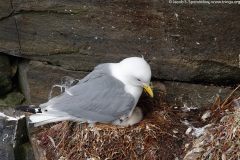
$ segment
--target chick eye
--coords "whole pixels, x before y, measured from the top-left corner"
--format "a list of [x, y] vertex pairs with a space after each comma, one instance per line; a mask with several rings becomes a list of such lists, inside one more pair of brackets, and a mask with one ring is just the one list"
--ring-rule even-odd
[[136, 80], [140, 81], [142, 80], [138, 79]]

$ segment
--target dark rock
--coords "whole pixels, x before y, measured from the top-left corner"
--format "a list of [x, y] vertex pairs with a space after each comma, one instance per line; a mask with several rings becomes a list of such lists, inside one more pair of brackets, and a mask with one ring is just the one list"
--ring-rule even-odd
[[0, 19], [3, 19], [9, 16], [10, 16], [11, 12], [12, 12], [12, 8], [11, 1], [5, 0], [3, 1], [2, 2], [0, 6]]
[[[14, 0], [12, 3], [14, 16], [7, 17], [0, 21], [0, 49], [6, 53], [11, 54], [15, 53], [19, 56], [45, 62], [71, 70], [91, 71], [96, 64], [106, 62], [116, 62], [125, 57], [143, 55], [149, 62], [153, 70], [153, 77], [158, 79], [173, 80], [191, 82], [199, 82], [227, 84], [238, 83], [240, 73], [239, 64], [239, 54], [240, 50], [239, 45], [240, 36], [239, 5], [235, 4], [229, 5], [191, 5], [187, 4], [177, 5], [173, 3], [156, 1], [111, 1], [63, 1], [59, 2], [53, 1], [25, 1]], [[2, 14], [8, 15], [10, 13], [9, 9], [4, 9]], [[11, 8], [7, 3], [5, 7]], [[19, 41], [15, 38], [19, 36]]]
[[34, 153], [31, 145], [30, 142], [26, 142], [28, 143], [25, 143], [20, 146], [16, 148], [15, 149], [15, 155], [17, 156], [16, 160], [35, 160]]
[[27, 148], [24, 144], [28, 142], [28, 138], [26, 125], [26, 121], [23, 114], [21, 112], [15, 111], [13, 107], [20, 105], [24, 101], [24, 97], [21, 93], [17, 92], [11, 92], [8, 94], [0, 99], [0, 155], [1, 159], [10, 160], [31, 160], [34, 158], [30, 155], [34, 153], [32, 152], [29, 147], [28, 151]]
[[14, 137], [15, 133], [14, 133], [16, 129], [17, 121], [8, 121], [4, 119], [0, 119], [0, 155], [2, 160], [14, 160], [14, 146], [13, 148]]
[[0, 155], [1, 159], [6, 160], [15, 160], [13, 159], [20, 160], [30, 160], [34, 159], [32, 155], [33, 153], [30, 148], [31, 147], [26, 147], [26, 143], [29, 141], [28, 138], [26, 124], [26, 120], [23, 115], [19, 112], [15, 112], [14, 109], [9, 108], [7, 109], [1, 109], [0, 112]]
[[0, 53], [0, 96], [3, 96], [4, 95], [12, 89], [11, 74], [10, 62], [7, 56], [2, 53]]
[[232, 89], [223, 87], [211, 86], [207, 85], [195, 84], [184, 83], [174, 82], [165, 81], [164, 83], [166, 87], [166, 98], [170, 105], [170, 106], [185, 109], [190, 109], [209, 108], [215, 101], [218, 96], [222, 97], [223, 98], [227, 97], [232, 91]]
[[15, 19], [13, 15], [14, 10], [12, 7], [12, 1], [7, 0], [3, 0], [2, 2], [1, 0], [0, 11], [0, 52], [1, 52], [13, 55], [18, 55], [19, 57], [20, 51], [19, 53], [20, 48], [17, 29], [16, 23]]
[[[62, 82], [64, 77], [69, 76], [73, 78], [80, 79], [84, 77], [87, 73], [88, 72], [74, 71], [70, 71], [63, 69], [60, 67], [53, 66], [45, 64], [40, 62], [34, 61], [23, 61], [19, 63], [19, 70], [20, 86], [22, 91], [25, 96], [25, 97], [30, 104], [37, 104], [42, 103], [47, 101], [52, 90], [53, 85], [60, 84], [64, 83]], [[59, 94], [60, 89], [56, 87], [53, 91], [53, 96]]]
[[[240, 73], [239, 75], [240, 68], [229, 65], [222, 63], [209, 60], [186, 60], [184, 61], [175, 59], [169, 59], [167, 60], [160, 60], [154, 65], [152, 65], [152, 70], [153, 74], [157, 72], [160, 76], [156, 78], [167, 80], [171, 80], [184, 82], [199, 83], [207, 83], [227, 85], [231, 84], [235, 84], [239, 83]], [[159, 64], [158, 67], [160, 68], [156, 68], [157, 64]]]
[[16, 138], [15, 139], [16, 147], [15, 145], [14, 151], [15, 159], [18, 160], [34, 160], [34, 154], [33, 150], [29, 141], [28, 132], [26, 124], [26, 118], [21, 118], [23, 119], [19, 119], [18, 122], [17, 129], [15, 135]]

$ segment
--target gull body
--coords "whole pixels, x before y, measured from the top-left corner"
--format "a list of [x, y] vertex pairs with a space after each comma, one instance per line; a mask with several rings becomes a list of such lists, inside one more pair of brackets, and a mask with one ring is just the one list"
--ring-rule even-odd
[[75, 85], [66, 89], [62, 94], [49, 100], [48, 102], [41, 104], [37, 107], [33, 108], [25, 107], [21, 106], [17, 108], [18, 110], [29, 111], [36, 114], [31, 115], [30, 118], [31, 122], [35, 124], [35, 126], [43, 125], [48, 123], [66, 120], [77, 121], [83, 123], [87, 122], [88, 123], [93, 124], [97, 122], [106, 123], [111, 123], [115, 125], [121, 125], [123, 126], [132, 125], [142, 120], [142, 113], [139, 108], [135, 108], [141, 94], [142, 94], [143, 88], [153, 97], [153, 93], [150, 87], [151, 71], [149, 64], [142, 58], [136, 57], [131, 57], [125, 59], [118, 63], [107, 63], [98, 65], [95, 69]]

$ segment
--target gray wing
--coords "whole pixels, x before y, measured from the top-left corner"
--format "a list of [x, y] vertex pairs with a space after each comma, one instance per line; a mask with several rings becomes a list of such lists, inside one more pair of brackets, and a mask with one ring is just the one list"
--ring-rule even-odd
[[109, 64], [107, 63], [105, 64], [101, 64], [95, 67], [94, 70], [85, 77], [79, 81], [79, 83], [83, 83], [88, 81], [88, 80], [97, 78], [105, 75], [107, 76], [111, 75], [111, 72], [109, 68]]
[[50, 100], [46, 103], [41, 105], [41, 108], [49, 109], [47, 108], [51, 106], [51, 110], [59, 111], [60, 112], [62, 111], [74, 116], [77, 117], [92, 121], [108, 123], [125, 115], [129, 113], [134, 105], [134, 97], [130, 94], [125, 92], [124, 88], [124, 84], [122, 82], [107, 74], [98, 72], [97, 74], [93, 72], [88, 75], [88, 78], [83, 81], [81, 81], [73, 87], [69, 88], [67, 92], [65, 92], [61, 95]]

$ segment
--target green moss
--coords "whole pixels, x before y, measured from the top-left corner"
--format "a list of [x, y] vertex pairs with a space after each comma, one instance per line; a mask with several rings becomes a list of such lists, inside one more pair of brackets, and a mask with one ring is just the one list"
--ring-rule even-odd
[[9, 93], [5, 98], [0, 99], [0, 107], [14, 107], [18, 105], [22, 104], [23, 100], [24, 102], [24, 97], [21, 93], [17, 92], [13, 92]]

